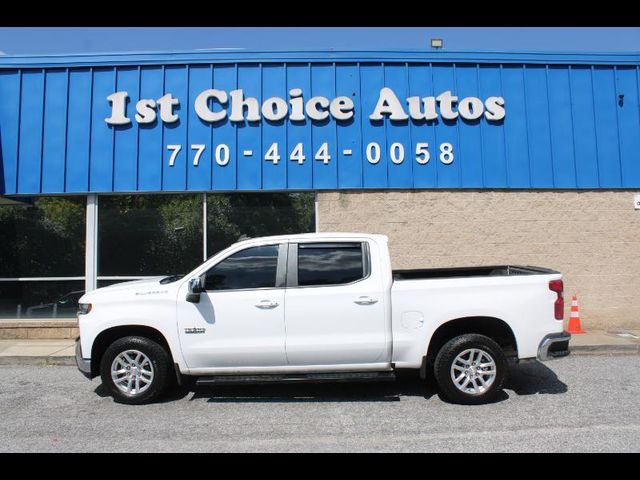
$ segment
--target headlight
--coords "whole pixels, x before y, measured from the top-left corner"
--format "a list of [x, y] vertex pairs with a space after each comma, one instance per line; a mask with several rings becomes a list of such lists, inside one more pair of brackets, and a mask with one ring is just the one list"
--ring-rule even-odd
[[91, 311], [92, 307], [92, 304], [88, 303], [79, 303], [79, 306], [78, 315], [83, 315], [87, 314]]

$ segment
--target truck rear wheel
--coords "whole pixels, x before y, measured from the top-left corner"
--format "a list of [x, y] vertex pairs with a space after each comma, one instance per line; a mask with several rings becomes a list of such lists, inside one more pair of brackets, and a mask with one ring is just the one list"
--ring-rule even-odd
[[441, 348], [436, 357], [434, 365], [434, 374], [442, 394], [445, 399], [454, 403], [473, 405], [487, 403], [494, 399], [497, 393], [501, 390], [507, 375], [507, 360], [500, 346], [490, 338], [479, 334], [466, 334], [454, 338], [449, 341]]
[[128, 336], [117, 340], [109, 346], [102, 357], [100, 370], [102, 382], [110, 391], [116, 402], [130, 404], [142, 404], [154, 401], [164, 392], [169, 383], [171, 364], [169, 355], [163, 347], [154, 341], [145, 337], [135, 336]]

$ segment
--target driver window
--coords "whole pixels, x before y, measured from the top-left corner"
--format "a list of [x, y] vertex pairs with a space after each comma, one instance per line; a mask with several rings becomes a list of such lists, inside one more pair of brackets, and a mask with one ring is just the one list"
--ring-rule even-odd
[[205, 279], [205, 290], [210, 291], [244, 289], [273, 288], [276, 284], [276, 280], [278, 253], [278, 245], [268, 245], [266, 246], [252, 247], [233, 254], [207, 271]]

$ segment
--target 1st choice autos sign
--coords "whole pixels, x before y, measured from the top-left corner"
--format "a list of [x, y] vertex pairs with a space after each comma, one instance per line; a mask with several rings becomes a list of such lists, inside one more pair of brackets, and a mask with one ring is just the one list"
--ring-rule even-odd
[[[292, 88], [287, 99], [275, 96], [260, 102], [254, 97], [246, 95], [243, 89], [236, 89], [228, 92], [220, 89], [207, 89], [198, 94], [193, 104], [193, 109], [199, 119], [213, 126], [228, 121], [234, 124], [249, 122], [280, 122], [289, 119], [292, 123], [309, 121], [317, 123], [332, 120], [338, 125], [353, 119], [356, 106], [349, 96], [337, 96], [333, 98], [318, 95], [306, 99], [302, 88]], [[475, 121], [483, 117], [490, 122], [499, 122], [505, 118], [505, 102], [502, 96], [490, 96], [484, 99], [471, 96], [459, 98], [449, 90], [434, 96], [399, 98], [392, 88], [385, 87], [380, 90], [373, 111], [365, 116], [372, 122], [380, 122], [387, 118], [393, 122], [432, 122], [441, 119], [451, 122], [460, 118], [470, 121]], [[134, 121], [140, 125], [151, 125], [159, 122], [170, 125], [180, 120], [178, 110], [182, 100], [169, 92], [157, 99], [147, 98], [138, 100], [131, 112], [128, 107], [130, 99], [128, 91], [118, 91], [105, 98], [110, 103], [111, 115], [104, 120], [108, 125], [115, 126], [129, 125]], [[261, 155], [264, 160], [277, 164], [284, 155], [302, 165], [310, 153], [304, 151], [303, 141], [293, 145], [289, 152], [284, 152], [285, 147], [273, 141], [262, 153], [243, 149], [243, 156]], [[404, 143], [391, 141], [389, 148], [389, 157], [394, 164], [404, 163], [408, 155]], [[425, 164], [431, 159], [429, 142], [417, 141], [413, 150], [416, 163]], [[215, 162], [221, 166], [228, 165], [230, 158], [230, 147], [225, 142], [213, 145]], [[437, 146], [440, 161], [447, 165], [454, 161], [455, 155], [451, 142], [442, 142]], [[369, 142], [365, 147], [366, 160], [372, 164], [379, 163], [381, 156], [381, 145], [377, 142]], [[312, 154], [313, 158], [327, 164], [331, 161], [332, 146], [325, 141]], [[167, 144], [166, 148], [171, 152], [168, 161], [170, 167], [174, 166], [177, 157], [184, 148], [182, 144]], [[197, 166], [206, 148], [206, 144], [191, 144], [193, 166]], [[342, 155], [351, 156], [352, 150], [345, 148]]]

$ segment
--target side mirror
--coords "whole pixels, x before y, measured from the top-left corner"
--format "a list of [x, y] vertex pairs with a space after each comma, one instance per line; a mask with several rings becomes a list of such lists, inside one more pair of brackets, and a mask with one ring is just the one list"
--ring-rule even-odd
[[204, 289], [203, 290], [202, 282], [200, 277], [196, 277], [189, 280], [188, 287], [188, 293], [186, 297], [186, 301], [193, 303], [198, 303], [200, 300], [200, 296]]

